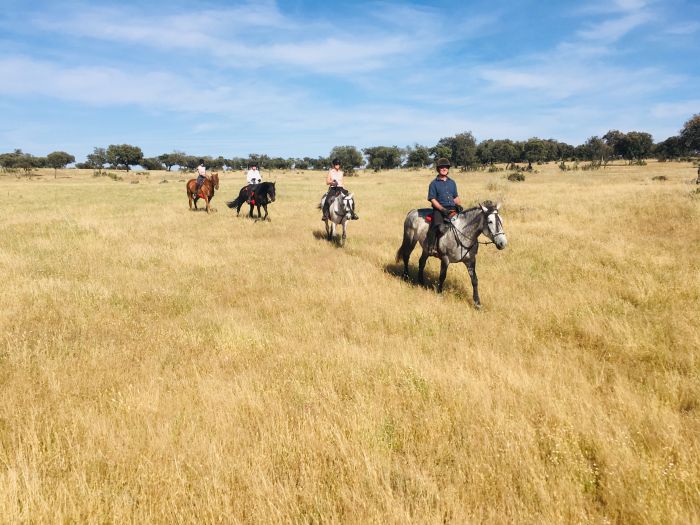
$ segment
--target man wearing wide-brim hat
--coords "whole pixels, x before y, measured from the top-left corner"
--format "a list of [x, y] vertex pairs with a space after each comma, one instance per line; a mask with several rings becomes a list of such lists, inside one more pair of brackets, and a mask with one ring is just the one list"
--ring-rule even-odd
[[433, 252], [438, 231], [445, 221], [451, 219], [456, 213], [462, 209], [455, 181], [448, 176], [449, 170], [451, 165], [449, 160], [445, 158], [439, 158], [436, 162], [437, 177], [430, 183], [427, 197], [433, 208], [432, 218], [426, 241], [428, 251]]

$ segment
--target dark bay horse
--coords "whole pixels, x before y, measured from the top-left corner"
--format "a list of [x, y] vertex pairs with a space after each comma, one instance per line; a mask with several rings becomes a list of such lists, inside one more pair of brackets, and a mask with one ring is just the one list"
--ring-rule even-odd
[[197, 210], [197, 200], [201, 198], [205, 201], [207, 214], [209, 212], [210, 208], [209, 204], [215, 194], [215, 190], [219, 190], [219, 179], [218, 172], [213, 172], [211, 176], [206, 178], [202, 184], [198, 193], [196, 193], [196, 179], [190, 179], [186, 184], [187, 193], [189, 202], [190, 211], [194, 202], [194, 209]]
[[430, 225], [425, 218], [433, 213], [431, 209], [412, 210], [408, 213], [404, 223], [404, 233], [403, 242], [396, 255], [396, 262], [403, 259], [404, 264], [403, 277], [408, 278], [408, 262], [416, 243], [420, 243], [423, 250], [419, 260], [419, 268], [418, 281], [423, 284], [424, 269], [429, 256], [440, 258], [441, 266], [437, 292], [441, 294], [449, 263], [463, 262], [469, 273], [473, 289], [474, 306], [479, 309], [481, 305], [478, 290], [478, 281], [476, 271], [476, 258], [479, 244], [478, 237], [482, 234], [486, 236], [494, 245], [500, 250], [506, 248], [507, 240], [499, 213], [500, 204], [495, 204], [487, 201], [479, 206], [465, 210], [444, 225], [445, 231], [437, 241], [435, 252], [429, 252], [425, 242]]
[[240, 191], [238, 196], [235, 200], [226, 203], [229, 208], [236, 208], [237, 214], [238, 215], [243, 204], [248, 202], [250, 207], [248, 216], [253, 219], [253, 210], [256, 206], [259, 220], [261, 217], [261, 205], [266, 213], [262, 220], [268, 219], [268, 212], [267, 205], [276, 200], [276, 193], [275, 182], [263, 182], [258, 184], [244, 186]]

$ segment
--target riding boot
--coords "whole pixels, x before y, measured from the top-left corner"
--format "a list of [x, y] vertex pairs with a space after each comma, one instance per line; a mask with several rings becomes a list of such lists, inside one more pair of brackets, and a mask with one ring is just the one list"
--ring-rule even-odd
[[324, 206], [322, 212], [323, 212], [321, 221], [322, 220], [323, 221], [329, 220], [329, 206], [325, 205], [327, 206]]

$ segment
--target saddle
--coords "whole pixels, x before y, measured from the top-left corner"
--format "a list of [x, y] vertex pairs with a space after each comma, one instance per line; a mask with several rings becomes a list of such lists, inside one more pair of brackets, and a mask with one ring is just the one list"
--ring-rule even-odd
[[247, 191], [248, 192], [246, 200], [247, 204], [251, 205], [255, 205], [255, 194], [254, 190], [251, 185], [250, 185]]

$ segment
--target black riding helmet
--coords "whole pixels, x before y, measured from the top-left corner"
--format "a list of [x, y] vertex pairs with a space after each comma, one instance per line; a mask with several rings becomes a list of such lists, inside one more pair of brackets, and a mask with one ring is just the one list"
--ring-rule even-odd
[[451, 164], [448, 159], [443, 157], [444, 158], [439, 158], [436, 163], [436, 170], [438, 170], [443, 167], [451, 168]]
[[338, 165], [340, 165], [340, 163], [339, 159], [336, 158], [332, 160], [332, 164], [333, 166]]

